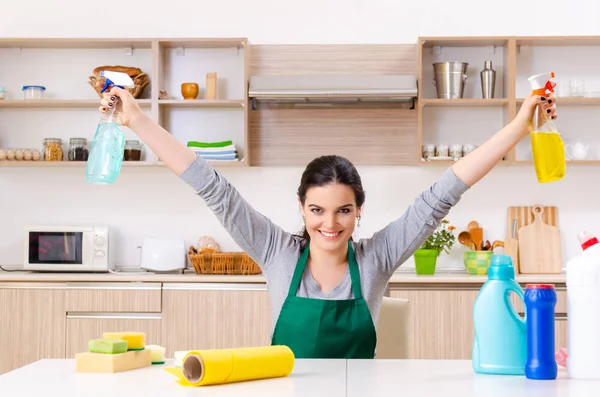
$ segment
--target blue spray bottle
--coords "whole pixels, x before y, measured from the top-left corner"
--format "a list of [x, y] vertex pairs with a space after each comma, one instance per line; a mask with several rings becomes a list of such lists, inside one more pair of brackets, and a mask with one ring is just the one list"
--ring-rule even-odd
[[[117, 110], [117, 104], [119, 100], [118, 97], [112, 108], [103, 114], [98, 124], [96, 132], [91, 148], [86, 167], [86, 179], [88, 183], [105, 184], [111, 184], [115, 182], [120, 172], [124, 155], [125, 137], [120, 125], [120, 114]], [[126, 73], [106, 71], [101, 71], [100, 76], [105, 78], [106, 80], [101, 92], [104, 92], [112, 86], [116, 86], [122, 88], [130, 88], [134, 86], [134, 82]]]

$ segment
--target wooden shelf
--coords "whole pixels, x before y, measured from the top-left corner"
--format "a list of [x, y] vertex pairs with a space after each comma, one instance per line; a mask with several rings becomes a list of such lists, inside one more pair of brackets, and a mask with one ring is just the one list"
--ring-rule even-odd
[[[0, 108], [6, 107], [9, 108], [98, 108], [100, 105], [100, 98], [97, 100], [0, 100]], [[142, 107], [149, 108], [151, 105], [151, 99], [141, 99], [136, 102]]]
[[150, 49], [152, 45], [152, 39], [123, 39], [101, 38], [0, 38], [0, 48], [35, 48], [58, 49], [110, 49], [139, 48]]
[[503, 46], [507, 45], [510, 38], [505, 36], [487, 37], [481, 36], [483, 37], [420, 37], [419, 40], [424, 48], [439, 46], [444, 47], [474, 47], [497, 46]]
[[201, 108], [242, 108], [246, 102], [243, 100], [159, 100], [158, 102], [160, 106], [163, 106], [167, 108], [177, 107], [194, 108], [196, 107]]
[[182, 38], [180, 39], [159, 39], [158, 41], [161, 47], [166, 48], [241, 48], [247, 45], [247, 38], [190, 38], [188, 39]]
[[509, 99], [505, 98], [494, 98], [490, 99], [474, 98], [447, 99], [429, 98], [424, 98], [419, 101], [421, 106], [448, 107], [456, 106], [459, 107], [486, 107], [501, 106], [509, 103]]
[[[600, 105], [600, 97], [557, 97], [558, 106], [596, 106]], [[524, 98], [519, 98], [515, 101], [520, 104], [524, 101]]]
[[[570, 165], [600, 165], [600, 160], [567, 160], [566, 163], [567, 167]], [[516, 160], [513, 164], [522, 165], [533, 165], [533, 160]]]
[[[85, 168], [87, 162], [83, 161], [27, 161], [3, 160], [0, 163], [0, 167], [64, 167]], [[123, 168], [152, 167], [166, 167], [166, 165], [162, 162], [132, 161], [123, 161]], [[208, 163], [215, 167], [242, 167], [247, 165], [245, 159], [241, 159], [238, 161], [233, 160], [213, 161], [208, 161]]]
[[600, 46], [600, 36], [548, 36], [546, 37], [516, 37], [516, 45], [519, 46], [589, 46]]

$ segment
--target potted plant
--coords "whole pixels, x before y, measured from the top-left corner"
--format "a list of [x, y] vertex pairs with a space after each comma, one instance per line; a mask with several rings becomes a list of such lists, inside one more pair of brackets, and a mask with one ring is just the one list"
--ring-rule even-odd
[[417, 274], [424, 275], [434, 275], [437, 259], [442, 252], [449, 253], [456, 240], [453, 230], [457, 229], [444, 219], [432, 235], [430, 235], [420, 248], [415, 251], [414, 256], [416, 271]]

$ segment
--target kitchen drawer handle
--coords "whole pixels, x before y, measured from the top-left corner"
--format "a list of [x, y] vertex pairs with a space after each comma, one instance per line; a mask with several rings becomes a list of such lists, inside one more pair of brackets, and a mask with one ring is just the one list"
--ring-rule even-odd
[[81, 282], [83, 283], [75, 282], [70, 282], [66, 284], [66, 289], [71, 290], [77, 290], [81, 289], [86, 290], [161, 290], [161, 283], [133, 282]]
[[52, 290], [64, 290], [67, 284], [58, 282], [59, 283], [49, 282], [2, 282], [0, 285], [0, 289], [16, 289], [47, 290], [51, 289]]
[[97, 313], [99, 312], [68, 312], [66, 316], [68, 320], [69, 319], [121, 319], [144, 320], [160, 320], [162, 317], [161, 313], [147, 313], [107, 312]]
[[263, 283], [163, 283], [163, 290], [208, 290], [231, 291], [267, 291], [267, 286]]

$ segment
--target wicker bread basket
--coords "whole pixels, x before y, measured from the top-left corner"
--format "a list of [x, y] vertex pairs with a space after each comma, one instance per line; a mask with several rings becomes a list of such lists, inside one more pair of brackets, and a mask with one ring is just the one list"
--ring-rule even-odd
[[257, 263], [253, 260], [244, 252], [212, 252], [200, 253], [191, 245], [188, 251], [188, 256], [197, 274], [232, 275], [248, 275], [261, 274], [262, 272]]

